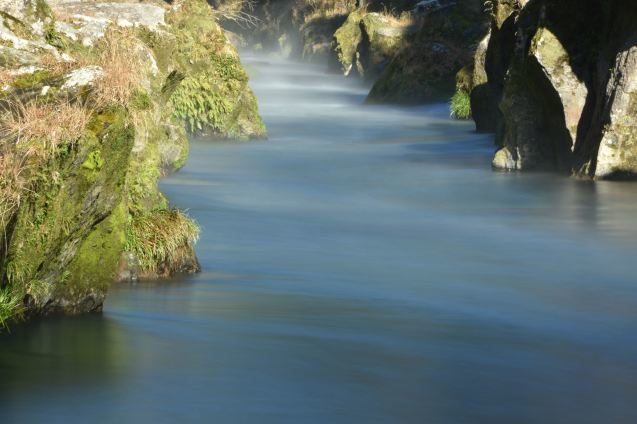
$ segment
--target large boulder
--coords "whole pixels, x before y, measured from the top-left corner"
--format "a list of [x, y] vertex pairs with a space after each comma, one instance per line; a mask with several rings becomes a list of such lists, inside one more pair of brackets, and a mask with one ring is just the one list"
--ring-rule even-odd
[[405, 40], [391, 55], [392, 59], [382, 72], [372, 88], [367, 99], [371, 103], [398, 103], [409, 104], [445, 100], [449, 99], [454, 91], [456, 75], [459, 70], [471, 64], [478, 44], [486, 32], [486, 17], [482, 10], [482, 0], [459, 0], [452, 2], [435, 2], [436, 8], [427, 11], [424, 16], [415, 15], [420, 24], [417, 34]]
[[[600, 178], [628, 177], [637, 174], [634, 124], [635, 62], [634, 49], [637, 44], [637, 4], [613, 0], [609, 1], [542, 0], [530, 1], [499, 0], [493, 3], [491, 35], [484, 61], [489, 95], [500, 105], [495, 124], [497, 130], [496, 143], [500, 149], [494, 159], [494, 167], [515, 170], [552, 169], [584, 176]], [[476, 102], [473, 108], [487, 116], [493, 113], [485, 111], [491, 102]], [[478, 98], [487, 91], [476, 87], [472, 96]], [[476, 59], [476, 68], [481, 65], [483, 59]], [[483, 116], [477, 120], [484, 123]]]
[[409, 19], [402, 21], [388, 15], [374, 12], [369, 13], [354, 11], [348, 17], [344, 24], [335, 32], [333, 45], [342, 73], [347, 76], [352, 75], [369, 78], [376, 78], [395, 55], [417, 31], [418, 27], [417, 23]]

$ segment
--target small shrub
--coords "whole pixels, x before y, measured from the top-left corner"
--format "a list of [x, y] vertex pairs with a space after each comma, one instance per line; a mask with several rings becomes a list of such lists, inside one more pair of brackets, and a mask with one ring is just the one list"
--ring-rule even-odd
[[452, 118], [462, 120], [466, 120], [471, 119], [472, 115], [470, 98], [470, 94], [462, 90], [458, 90], [453, 96], [450, 101], [450, 113]]
[[226, 0], [221, 2], [218, 7], [214, 9], [213, 14], [217, 19], [229, 22], [233, 22], [242, 27], [250, 28], [258, 26], [259, 20], [253, 13], [256, 4], [256, 0]]

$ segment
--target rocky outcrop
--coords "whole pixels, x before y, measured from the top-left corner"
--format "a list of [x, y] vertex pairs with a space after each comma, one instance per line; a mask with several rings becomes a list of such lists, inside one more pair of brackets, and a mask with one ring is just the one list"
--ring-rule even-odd
[[418, 20], [411, 18], [401, 20], [389, 15], [375, 12], [367, 12], [353, 11], [342, 26], [334, 33], [333, 50], [336, 54], [340, 71], [347, 76], [354, 75], [369, 79], [376, 79], [395, 55], [415, 34], [419, 27]]
[[419, 103], [431, 101], [447, 100], [453, 92], [456, 74], [460, 69], [472, 63], [473, 56], [479, 41], [486, 31], [483, 9], [483, 2], [479, 0], [459, 0], [427, 3], [428, 7], [421, 14], [420, 28], [417, 35], [402, 45], [374, 85], [368, 97], [368, 102], [377, 103]]
[[[594, 178], [617, 178], [632, 177], [637, 174], [635, 131], [636, 119], [634, 99], [636, 94], [637, 66], [635, 59], [637, 40], [637, 3], [617, 1], [533, 0], [526, 1], [501, 0], [493, 2], [491, 34], [484, 60], [487, 81], [473, 90], [477, 125], [497, 130], [496, 143], [499, 147], [493, 163], [496, 168], [514, 170], [551, 169]], [[493, 113], [495, 104], [498, 112]]]
[[184, 0], [165, 7], [147, 3], [60, 2], [55, 0], [50, 5], [40, 2], [3, 1], [0, 27], [3, 69], [0, 78], [0, 325], [5, 319], [58, 313], [75, 314], [100, 309], [110, 284], [117, 279], [157, 278], [200, 269], [193, 248], [200, 229], [180, 210], [172, 208], [156, 186], [161, 175], [183, 167], [188, 153], [187, 130], [212, 136], [245, 139], [262, 137], [265, 131], [238, 57], [205, 1]]

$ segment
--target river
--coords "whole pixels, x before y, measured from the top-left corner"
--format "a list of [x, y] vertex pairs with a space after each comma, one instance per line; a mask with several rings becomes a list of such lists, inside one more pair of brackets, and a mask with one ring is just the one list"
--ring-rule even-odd
[[312, 66], [264, 56], [245, 56], [270, 139], [242, 144], [194, 140], [187, 167], [162, 182], [162, 189], [175, 205], [188, 210], [204, 229], [197, 249], [204, 271], [199, 275], [161, 282], [114, 286], [101, 315], [42, 320], [14, 327], [11, 334], [0, 337], [0, 421], [4, 423], [48, 422], [379, 423], [628, 423], [637, 422], [637, 184], [588, 182], [550, 174], [510, 174], [491, 172], [492, 138], [474, 133], [472, 123], [450, 121], [446, 104], [406, 109], [363, 105], [366, 88]]

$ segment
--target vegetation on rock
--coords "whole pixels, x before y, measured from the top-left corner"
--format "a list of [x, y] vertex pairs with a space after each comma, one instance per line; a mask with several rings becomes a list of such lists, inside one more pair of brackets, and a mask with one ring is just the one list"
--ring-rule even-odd
[[451, 117], [457, 119], [462, 120], [466, 120], [471, 119], [472, 115], [471, 110], [471, 106], [470, 95], [467, 91], [459, 90], [454, 93], [454, 94], [450, 101], [450, 113]]
[[[94, 14], [95, 4], [56, 4], [52, 12], [43, 1], [31, 12], [9, 18], [6, 11], [2, 16], [7, 32], [19, 27], [19, 34], [11, 33], [11, 59], [0, 76], [0, 267], [0, 327], [13, 319], [55, 313], [76, 313], [99, 310], [111, 282], [119, 278], [155, 277], [199, 270], [193, 246], [200, 232], [195, 222], [171, 206], [156, 186], [161, 174], [183, 166], [188, 152], [185, 128], [222, 137], [248, 138], [264, 136], [264, 129], [244, 69], [204, 0], [183, 0], [167, 8], [146, 4], [118, 3], [114, 14], [140, 19], [136, 28], [118, 27], [115, 20], [98, 30], [86, 28], [81, 16]], [[39, 25], [45, 29], [41, 32], [31, 30]]]
[[169, 103], [174, 109], [176, 118], [186, 121], [190, 132], [236, 138], [261, 138], [265, 136], [265, 128], [258, 114], [256, 99], [248, 86], [248, 77], [240, 63], [238, 55], [213, 17], [213, 13], [207, 3], [201, 0], [191, 0], [168, 14], [167, 22], [174, 29], [175, 39], [171, 46], [164, 43], [161, 47], [165, 54], [170, 54], [174, 61], [173, 80], [181, 80], [171, 93]]

